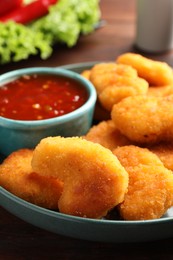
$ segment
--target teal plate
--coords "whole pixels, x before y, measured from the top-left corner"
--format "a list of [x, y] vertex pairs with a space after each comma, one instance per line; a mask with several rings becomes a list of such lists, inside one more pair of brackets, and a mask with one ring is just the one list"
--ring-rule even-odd
[[84, 71], [85, 70], [87, 70], [94, 66], [96, 64], [101, 62], [98, 61], [95, 61], [91, 62], [79, 63], [67, 65], [62, 66], [58, 67], [61, 68], [71, 70], [75, 72], [80, 73]]
[[12, 214], [33, 225], [51, 232], [70, 237], [87, 240], [94, 241], [108, 242], [125, 243], [140, 242], [156, 240], [168, 238], [173, 237], [173, 209], [170, 209], [164, 217], [156, 220], [136, 221], [109, 220], [103, 219], [100, 220], [96, 219], [90, 219], [72, 216], [64, 214], [43, 208], [30, 203], [23, 200], [10, 193], [6, 190], [0, 187], [0, 205]]
[[[96, 219], [90, 219], [72, 216], [64, 214], [43, 208], [30, 203], [19, 198], [12, 194], [0, 186], [0, 205], [5, 209], [14, 215], [27, 222], [33, 225], [51, 232], [62, 235], [75, 238], [93, 241], [107, 242], [120, 243], [125, 243], [142, 242], [151, 241], [169, 238], [173, 237], [173, 207], [169, 209], [165, 215], [162, 218], [154, 220], [136, 221], [111, 220], [103, 219], [100, 220]], [[80, 72], [93, 66], [96, 62], [90, 63], [84, 63], [68, 65], [62, 67], [80, 73]]]

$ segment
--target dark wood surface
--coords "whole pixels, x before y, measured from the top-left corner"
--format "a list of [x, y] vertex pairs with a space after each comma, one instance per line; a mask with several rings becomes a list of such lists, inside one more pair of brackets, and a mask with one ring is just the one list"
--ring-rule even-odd
[[[131, 259], [135, 260], [140, 259], [173, 259], [173, 238], [165, 240], [142, 243], [116, 244], [110, 243], [91, 242], [65, 237], [42, 230], [23, 221], [12, 215], [0, 206], [0, 259], [4, 260], [9, 259], [58, 259], [62, 260], [75, 259]], [[0, 74], [15, 69], [25, 67], [48, 66], [56, 66], [68, 64], [92, 61], [114, 60], [119, 54], [130, 51], [135, 52], [140, 52], [134, 47], [135, 37], [135, 0], [101, 0], [102, 19], [106, 20], [106, 25], [87, 36], [81, 36], [76, 46], [70, 49], [64, 46], [56, 46], [52, 56], [43, 62], [39, 57], [32, 57], [26, 61], [0, 66]], [[154, 59], [164, 61], [173, 66], [173, 51], [157, 54], [144, 54]]]

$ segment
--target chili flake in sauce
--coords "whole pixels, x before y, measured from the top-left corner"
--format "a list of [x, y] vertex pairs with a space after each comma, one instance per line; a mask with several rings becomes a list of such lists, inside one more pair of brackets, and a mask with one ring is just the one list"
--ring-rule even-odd
[[80, 107], [85, 103], [88, 98], [88, 94], [85, 88], [81, 86], [79, 82], [69, 79], [55, 75], [43, 74], [36, 74], [32, 75], [25, 75], [13, 81], [3, 85], [0, 89], [0, 116], [12, 119], [21, 120], [38, 120], [47, 119], [64, 115], [73, 111]]

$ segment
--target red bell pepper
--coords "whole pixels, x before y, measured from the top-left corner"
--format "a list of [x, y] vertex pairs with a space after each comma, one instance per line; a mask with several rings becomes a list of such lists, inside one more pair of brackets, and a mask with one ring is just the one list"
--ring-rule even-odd
[[23, 2], [23, 0], [0, 0], [0, 15], [3, 15], [8, 12], [21, 6]]
[[0, 18], [0, 22], [6, 22], [10, 20], [12, 20], [18, 23], [26, 24], [38, 18], [47, 14], [48, 12], [49, 7], [57, 2], [57, 0], [38, 0], [26, 5], [24, 5], [12, 11], [1, 17]]

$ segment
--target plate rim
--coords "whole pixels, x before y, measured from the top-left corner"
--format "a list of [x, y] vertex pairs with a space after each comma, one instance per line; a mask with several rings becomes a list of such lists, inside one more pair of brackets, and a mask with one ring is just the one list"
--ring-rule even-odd
[[[128, 224], [132, 225], [143, 224], [143, 225], [150, 224], [157, 224], [161, 222], [167, 222], [168, 220], [172, 220], [173, 222], [173, 216], [171, 217], [164, 217], [156, 219], [146, 220], [115, 220], [103, 219], [85, 218], [77, 216], [70, 215], [49, 209], [36, 205], [25, 200], [15, 195], [4, 188], [0, 186], [0, 197], [3, 196], [15, 202], [15, 203], [19, 203], [20, 205], [25, 207], [26, 206], [31, 209], [35, 208], [34, 209], [38, 212], [41, 213], [42, 211], [46, 213], [46, 214], [50, 216], [61, 217], [66, 219], [67, 217], [67, 220], [74, 220], [82, 222], [91, 222], [105, 224], [118, 224], [124, 225]], [[4, 207], [2, 202], [0, 200], [0, 206]]]

